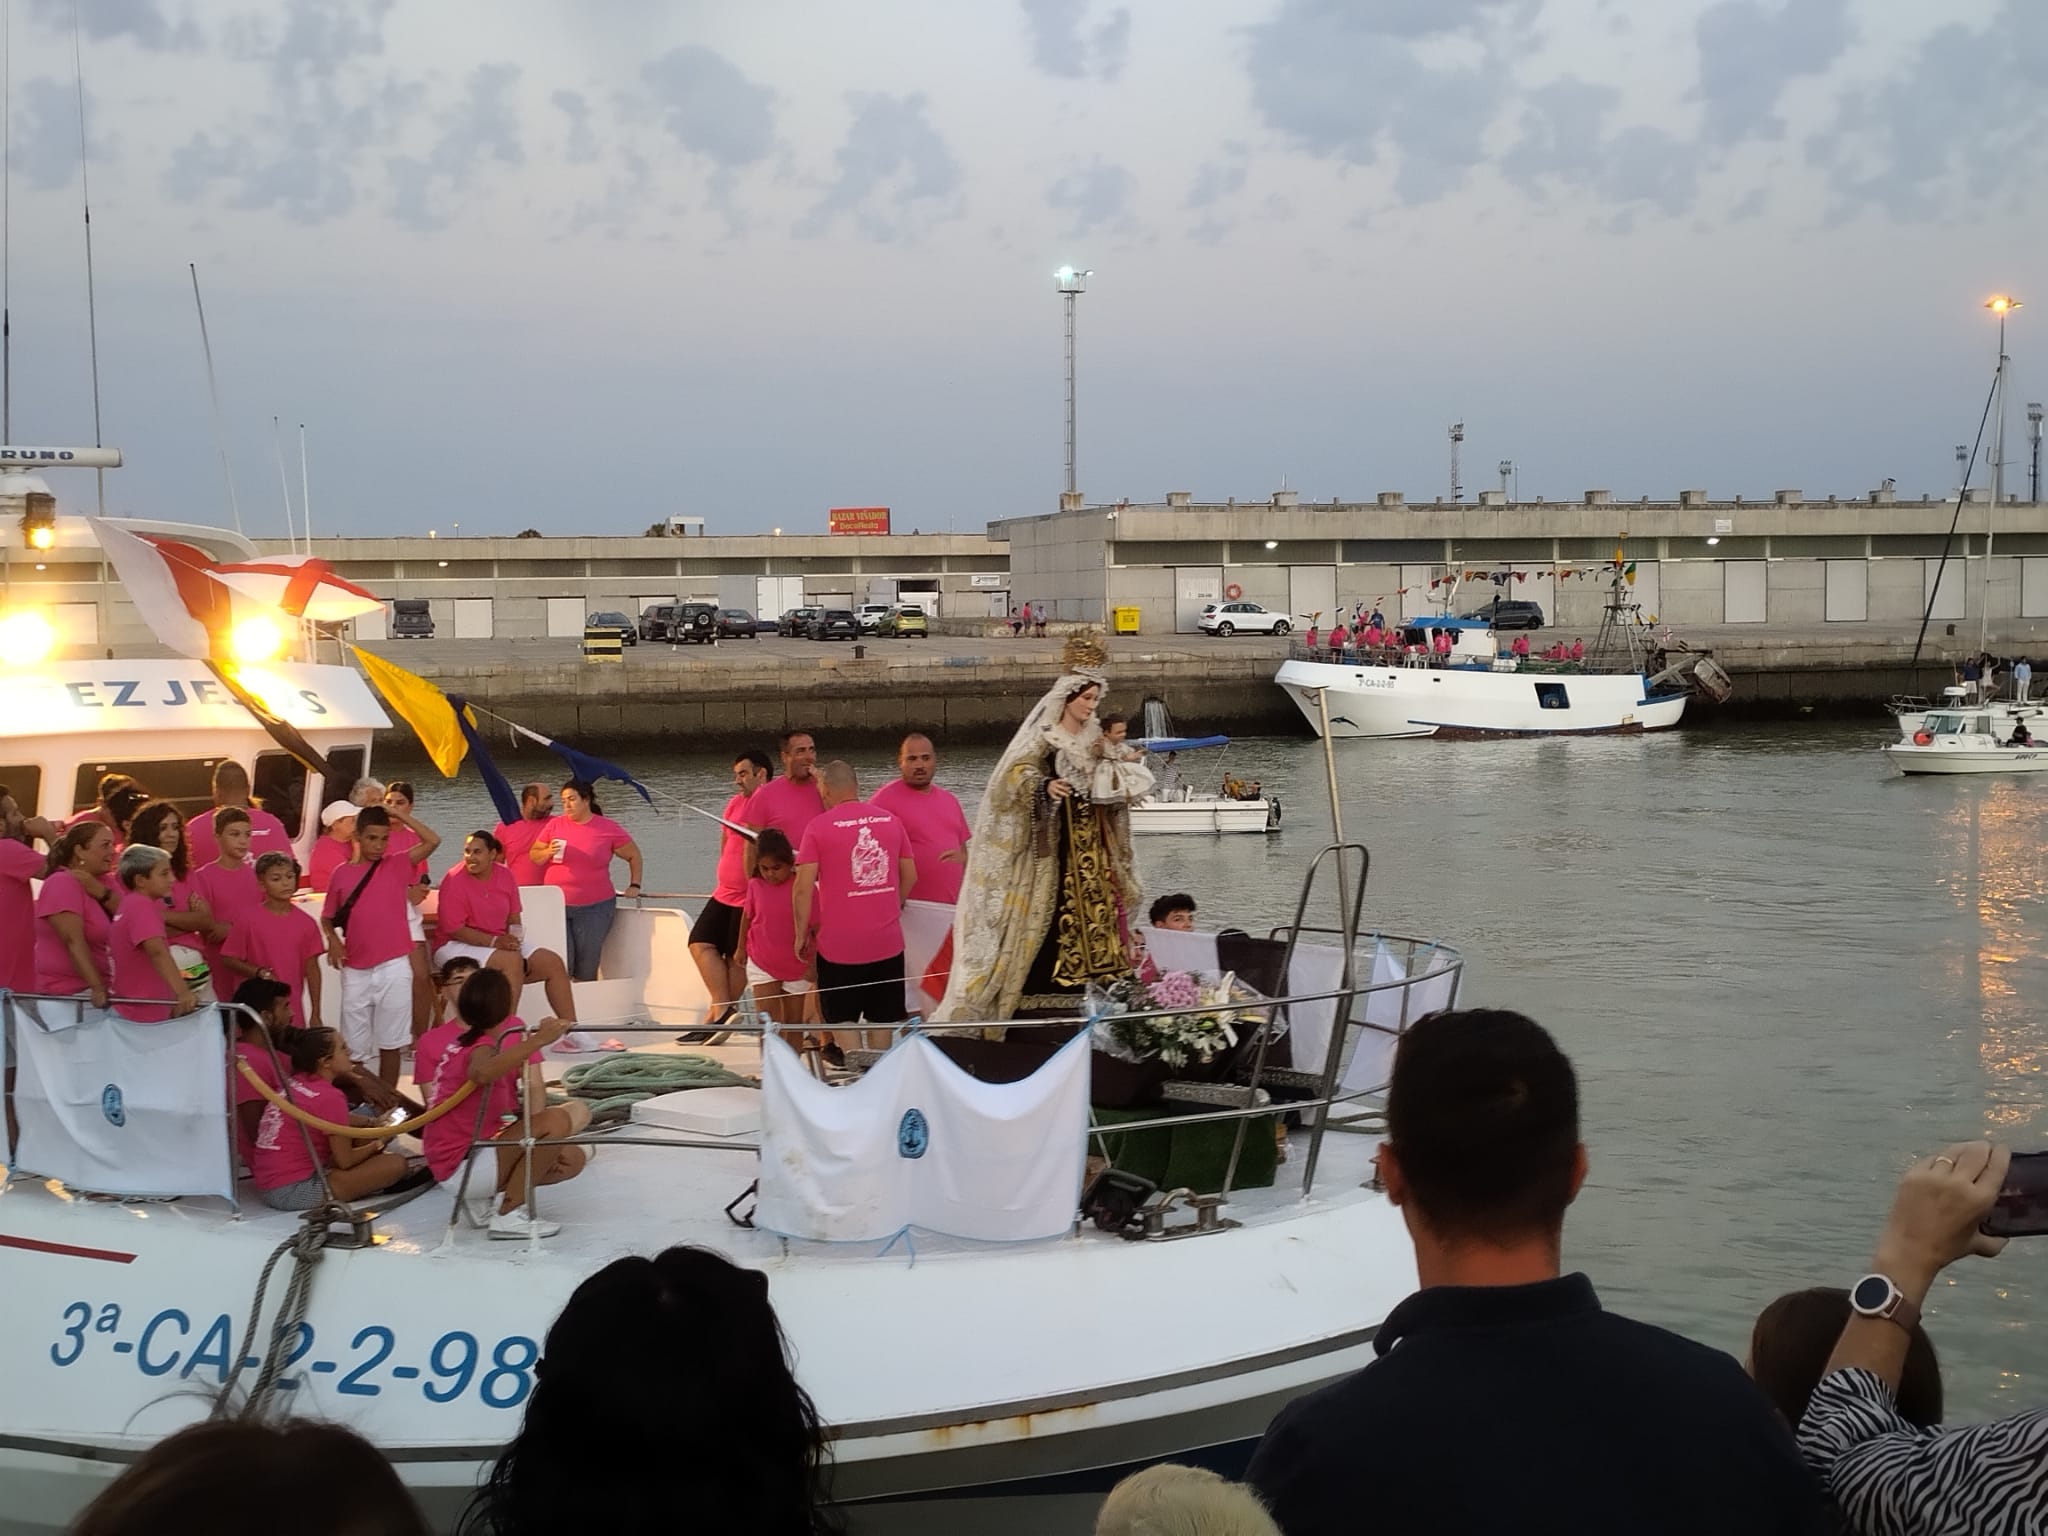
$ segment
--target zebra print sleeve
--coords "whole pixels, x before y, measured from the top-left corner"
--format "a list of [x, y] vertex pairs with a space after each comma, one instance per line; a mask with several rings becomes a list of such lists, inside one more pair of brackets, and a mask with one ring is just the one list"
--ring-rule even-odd
[[2034, 1412], [1956, 1430], [1918, 1429], [1898, 1414], [1888, 1388], [1870, 1371], [1850, 1368], [1827, 1375], [1815, 1390], [1798, 1430], [1799, 1448], [1825, 1483], [1851, 1528], [1863, 1536], [1945, 1536], [1949, 1533], [2034, 1532], [2048, 1527], [2048, 1413]]

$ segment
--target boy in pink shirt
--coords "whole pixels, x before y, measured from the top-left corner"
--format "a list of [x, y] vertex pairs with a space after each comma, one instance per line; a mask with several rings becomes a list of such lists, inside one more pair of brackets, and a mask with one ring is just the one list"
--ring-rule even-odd
[[124, 894], [111, 926], [110, 949], [113, 1009], [135, 1023], [157, 1023], [193, 1012], [197, 1005], [196, 996], [171, 959], [166, 938], [164, 903], [172, 891], [174, 876], [169, 855], [152, 845], [131, 844], [122, 852], [117, 875]]
[[[330, 962], [342, 977], [341, 1032], [352, 1058], [390, 1085], [397, 1083], [402, 1049], [412, 1040], [412, 946], [409, 893], [414, 855], [428, 856], [439, 846], [439, 836], [403, 812], [372, 805], [359, 811], [355, 833], [356, 859], [338, 869], [326, 895], [321, 924]], [[415, 848], [393, 854], [387, 849], [393, 820], [413, 828], [420, 840]]]
[[820, 772], [826, 810], [808, 826], [799, 847], [793, 901], [794, 931], [806, 933], [816, 913], [818, 991], [823, 1020], [828, 1024], [889, 1023], [905, 1017], [904, 960], [900, 906], [918, 877], [903, 824], [886, 811], [860, 802], [857, 779], [849, 764], [833, 761]]
[[210, 973], [221, 970], [221, 951], [235, 924], [260, 907], [263, 897], [249, 860], [250, 814], [244, 809], [229, 807], [217, 810], [212, 817], [216, 852], [210, 862], [194, 866], [188, 884], [188, 897], [203, 902], [212, 918], [201, 947]]
[[222, 950], [222, 966], [227, 975], [217, 994], [226, 993], [248, 978], [282, 982], [290, 988], [291, 1023], [299, 1029], [320, 1021], [322, 982], [319, 961], [326, 950], [317, 921], [292, 904], [299, 873], [290, 854], [265, 853], [256, 862], [255, 873], [263, 893], [262, 905], [235, 926]]
[[964, 876], [971, 830], [957, 797], [935, 783], [936, 752], [929, 737], [915, 732], [902, 740], [898, 759], [899, 779], [881, 787], [868, 803], [888, 811], [904, 825], [919, 877], [908, 899], [956, 904]]

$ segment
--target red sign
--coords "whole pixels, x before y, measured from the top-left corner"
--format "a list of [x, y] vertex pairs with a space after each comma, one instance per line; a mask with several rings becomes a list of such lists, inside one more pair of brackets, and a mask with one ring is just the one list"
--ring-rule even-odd
[[833, 508], [829, 510], [828, 531], [834, 535], [888, 535], [890, 531], [890, 509], [886, 507], [861, 507], [857, 508]]

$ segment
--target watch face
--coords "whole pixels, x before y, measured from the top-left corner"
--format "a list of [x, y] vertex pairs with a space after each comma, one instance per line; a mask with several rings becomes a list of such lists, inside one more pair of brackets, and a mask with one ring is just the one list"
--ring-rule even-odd
[[1892, 1294], [1892, 1285], [1885, 1277], [1878, 1275], [1869, 1275], [1860, 1280], [1851, 1293], [1852, 1308], [1861, 1313], [1874, 1314], [1881, 1312]]

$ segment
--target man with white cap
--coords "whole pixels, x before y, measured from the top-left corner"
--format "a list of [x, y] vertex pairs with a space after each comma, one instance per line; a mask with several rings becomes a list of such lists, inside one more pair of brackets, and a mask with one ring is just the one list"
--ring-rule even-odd
[[319, 894], [326, 891], [336, 869], [353, 857], [353, 841], [358, 807], [347, 800], [335, 800], [321, 811], [322, 834], [313, 845], [303, 880], [307, 888]]

